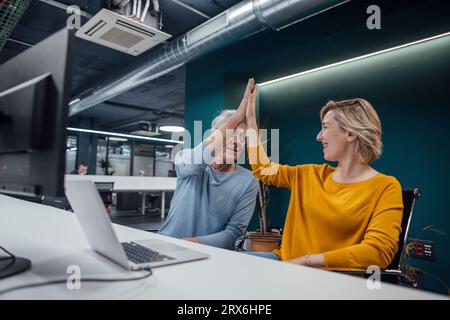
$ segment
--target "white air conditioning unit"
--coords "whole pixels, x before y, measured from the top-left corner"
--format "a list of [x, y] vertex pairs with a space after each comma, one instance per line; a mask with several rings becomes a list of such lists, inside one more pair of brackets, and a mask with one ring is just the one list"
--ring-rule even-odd
[[127, 53], [136, 56], [170, 38], [170, 35], [143, 23], [111, 11], [106, 9], [102, 9], [76, 32], [77, 37]]

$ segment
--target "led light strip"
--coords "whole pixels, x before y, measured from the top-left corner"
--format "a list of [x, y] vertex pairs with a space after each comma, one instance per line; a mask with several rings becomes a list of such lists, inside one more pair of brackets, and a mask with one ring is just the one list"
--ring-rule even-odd
[[300, 76], [312, 73], [318, 71], [341, 65], [370, 57], [388, 52], [407, 47], [418, 44], [450, 35], [450, 31], [445, 33], [430, 37], [408, 43], [385, 49], [353, 58], [352, 58], [334, 63], [312, 69], [279, 78], [261, 83], [257, 86], [263, 86], [271, 84], [277, 82]]
[[175, 140], [166, 139], [150, 137], [146, 137], [144, 136], [127, 134], [102, 131], [87, 129], [68, 127], [67, 128], [68, 131], [73, 131], [77, 132], [90, 133], [102, 135], [119, 137], [135, 139], [144, 140], [155, 141], [169, 143], [180, 144], [184, 144], [184, 142]]

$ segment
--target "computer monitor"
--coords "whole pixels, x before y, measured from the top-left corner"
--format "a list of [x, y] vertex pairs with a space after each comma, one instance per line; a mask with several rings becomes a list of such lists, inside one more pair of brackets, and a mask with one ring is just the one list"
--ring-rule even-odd
[[[65, 29], [58, 32], [1, 65], [0, 66], [0, 193], [23, 196], [39, 197], [44, 195], [58, 197], [64, 195], [65, 149], [70, 77], [72, 32]], [[14, 275], [27, 270], [31, 267], [31, 261], [25, 258], [17, 257], [5, 250], [9, 257], [0, 252], [0, 279]]]
[[0, 193], [25, 196], [47, 196], [58, 197], [64, 195], [65, 154], [70, 76], [70, 62], [72, 33], [65, 29], [58, 32], [1, 65], [0, 72]]

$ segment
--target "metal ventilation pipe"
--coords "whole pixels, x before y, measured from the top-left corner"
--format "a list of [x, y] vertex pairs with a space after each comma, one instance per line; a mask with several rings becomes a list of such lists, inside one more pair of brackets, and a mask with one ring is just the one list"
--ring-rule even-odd
[[348, 0], [245, 0], [218, 15], [177, 38], [159, 49], [152, 52], [142, 60], [127, 67], [114, 79], [90, 91], [90, 95], [74, 99], [70, 104], [69, 115], [72, 116], [113, 97], [159, 77], [175, 69], [200, 55], [213, 51], [226, 45], [232, 43], [268, 28], [278, 30], [349, 1]]

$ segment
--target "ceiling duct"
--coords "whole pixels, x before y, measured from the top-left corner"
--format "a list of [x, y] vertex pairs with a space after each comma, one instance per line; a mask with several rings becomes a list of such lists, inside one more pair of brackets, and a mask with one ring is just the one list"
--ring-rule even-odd
[[152, 52], [148, 56], [124, 69], [117, 77], [92, 90], [92, 94], [82, 99], [73, 101], [70, 106], [69, 114], [72, 116], [104, 101], [163, 75], [175, 69], [196, 57], [220, 48], [268, 28], [280, 29], [349, 1], [335, 0], [246, 0], [241, 2], [174, 40], [168, 44]]

